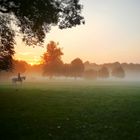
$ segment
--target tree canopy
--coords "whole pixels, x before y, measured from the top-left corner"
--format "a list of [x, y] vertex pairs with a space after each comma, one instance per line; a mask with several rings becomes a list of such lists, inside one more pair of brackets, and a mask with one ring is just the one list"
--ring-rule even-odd
[[9, 62], [4, 64], [4, 65], [8, 67], [4, 67], [0, 68], [1, 69], [9, 69], [12, 57], [14, 53], [14, 43], [15, 45], [14, 39], [16, 30], [15, 29], [13, 25], [13, 24], [19, 27], [19, 32], [23, 34], [23, 41], [24, 41], [29, 45], [36, 45], [43, 42], [45, 37], [46, 32], [48, 32], [51, 28], [51, 26], [57, 26], [61, 29], [68, 28], [84, 23], [84, 19], [81, 15], [82, 6], [83, 5], [79, 4], [79, 0], [0, 0], [0, 53], [0, 63], [2, 62], [1, 61], [5, 60], [5, 56], [9, 58]]
[[61, 50], [62, 49], [57, 47], [58, 45], [58, 43], [56, 43], [53, 41], [51, 41], [47, 46], [47, 50], [44, 54], [42, 58], [43, 58], [43, 62], [45, 66], [44, 67], [44, 75], [50, 76], [51, 79], [53, 77], [51, 76], [58, 75], [61, 71], [63, 63], [61, 59], [61, 57], [63, 54]]
[[71, 70], [73, 74], [73, 75], [75, 78], [79, 76], [80, 77], [84, 71], [84, 66], [83, 61], [79, 58], [74, 59], [71, 63]]

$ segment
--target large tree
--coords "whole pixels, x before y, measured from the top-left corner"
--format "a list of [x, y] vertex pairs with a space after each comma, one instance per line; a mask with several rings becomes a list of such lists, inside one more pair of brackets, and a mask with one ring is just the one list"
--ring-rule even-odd
[[53, 41], [51, 41], [47, 46], [47, 50], [44, 54], [43, 57], [44, 69], [44, 73], [42, 74], [49, 76], [51, 78], [55, 75], [59, 75], [61, 72], [63, 67], [63, 63], [61, 59], [61, 57], [63, 54], [61, 50], [62, 49], [58, 47], [58, 43], [56, 43]]
[[81, 77], [84, 71], [84, 66], [83, 61], [79, 58], [74, 59], [71, 63], [71, 72], [72, 76], [76, 77], [74, 78]]
[[[0, 0], [0, 53], [0, 66], [3, 62], [4, 67], [0, 67], [0, 69], [9, 69], [10, 66], [11, 68], [11, 60], [14, 53], [14, 47], [15, 27], [18, 26], [19, 28], [19, 32], [23, 34], [23, 40], [29, 45], [36, 45], [42, 43], [44, 40], [46, 32], [48, 32], [51, 28], [51, 26], [55, 25], [62, 29], [66, 28], [70, 28], [74, 26], [79, 25], [84, 22], [83, 18], [81, 15], [82, 4], [79, 4], [79, 0]], [[6, 64], [5, 62], [6, 59]]]

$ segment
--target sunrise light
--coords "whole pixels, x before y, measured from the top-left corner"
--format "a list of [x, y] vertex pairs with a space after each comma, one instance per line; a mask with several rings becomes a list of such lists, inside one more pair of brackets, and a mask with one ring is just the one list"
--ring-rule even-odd
[[0, 140], [78, 140], [140, 140], [140, 0], [0, 0]]

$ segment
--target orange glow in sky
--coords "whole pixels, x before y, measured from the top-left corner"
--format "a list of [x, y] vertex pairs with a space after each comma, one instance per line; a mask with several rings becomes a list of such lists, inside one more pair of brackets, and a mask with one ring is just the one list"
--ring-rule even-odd
[[20, 38], [17, 38], [16, 40], [17, 44], [15, 48], [16, 53], [14, 57], [15, 59], [19, 60], [23, 60], [27, 62], [32, 65], [37, 64], [39, 64], [41, 61], [41, 57], [45, 51], [46, 50], [44, 46], [44, 48], [42, 47], [37, 47], [33, 48], [32, 46], [27, 46], [22, 42]]

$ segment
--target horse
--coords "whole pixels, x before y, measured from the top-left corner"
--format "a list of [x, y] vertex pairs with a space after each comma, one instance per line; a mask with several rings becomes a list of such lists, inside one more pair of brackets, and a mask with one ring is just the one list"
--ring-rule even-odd
[[12, 77], [12, 83], [17, 84], [15, 83], [20, 82], [22, 85], [22, 81], [26, 79], [26, 78], [27, 77], [23, 76], [19, 78], [14, 77], [13, 79]]

